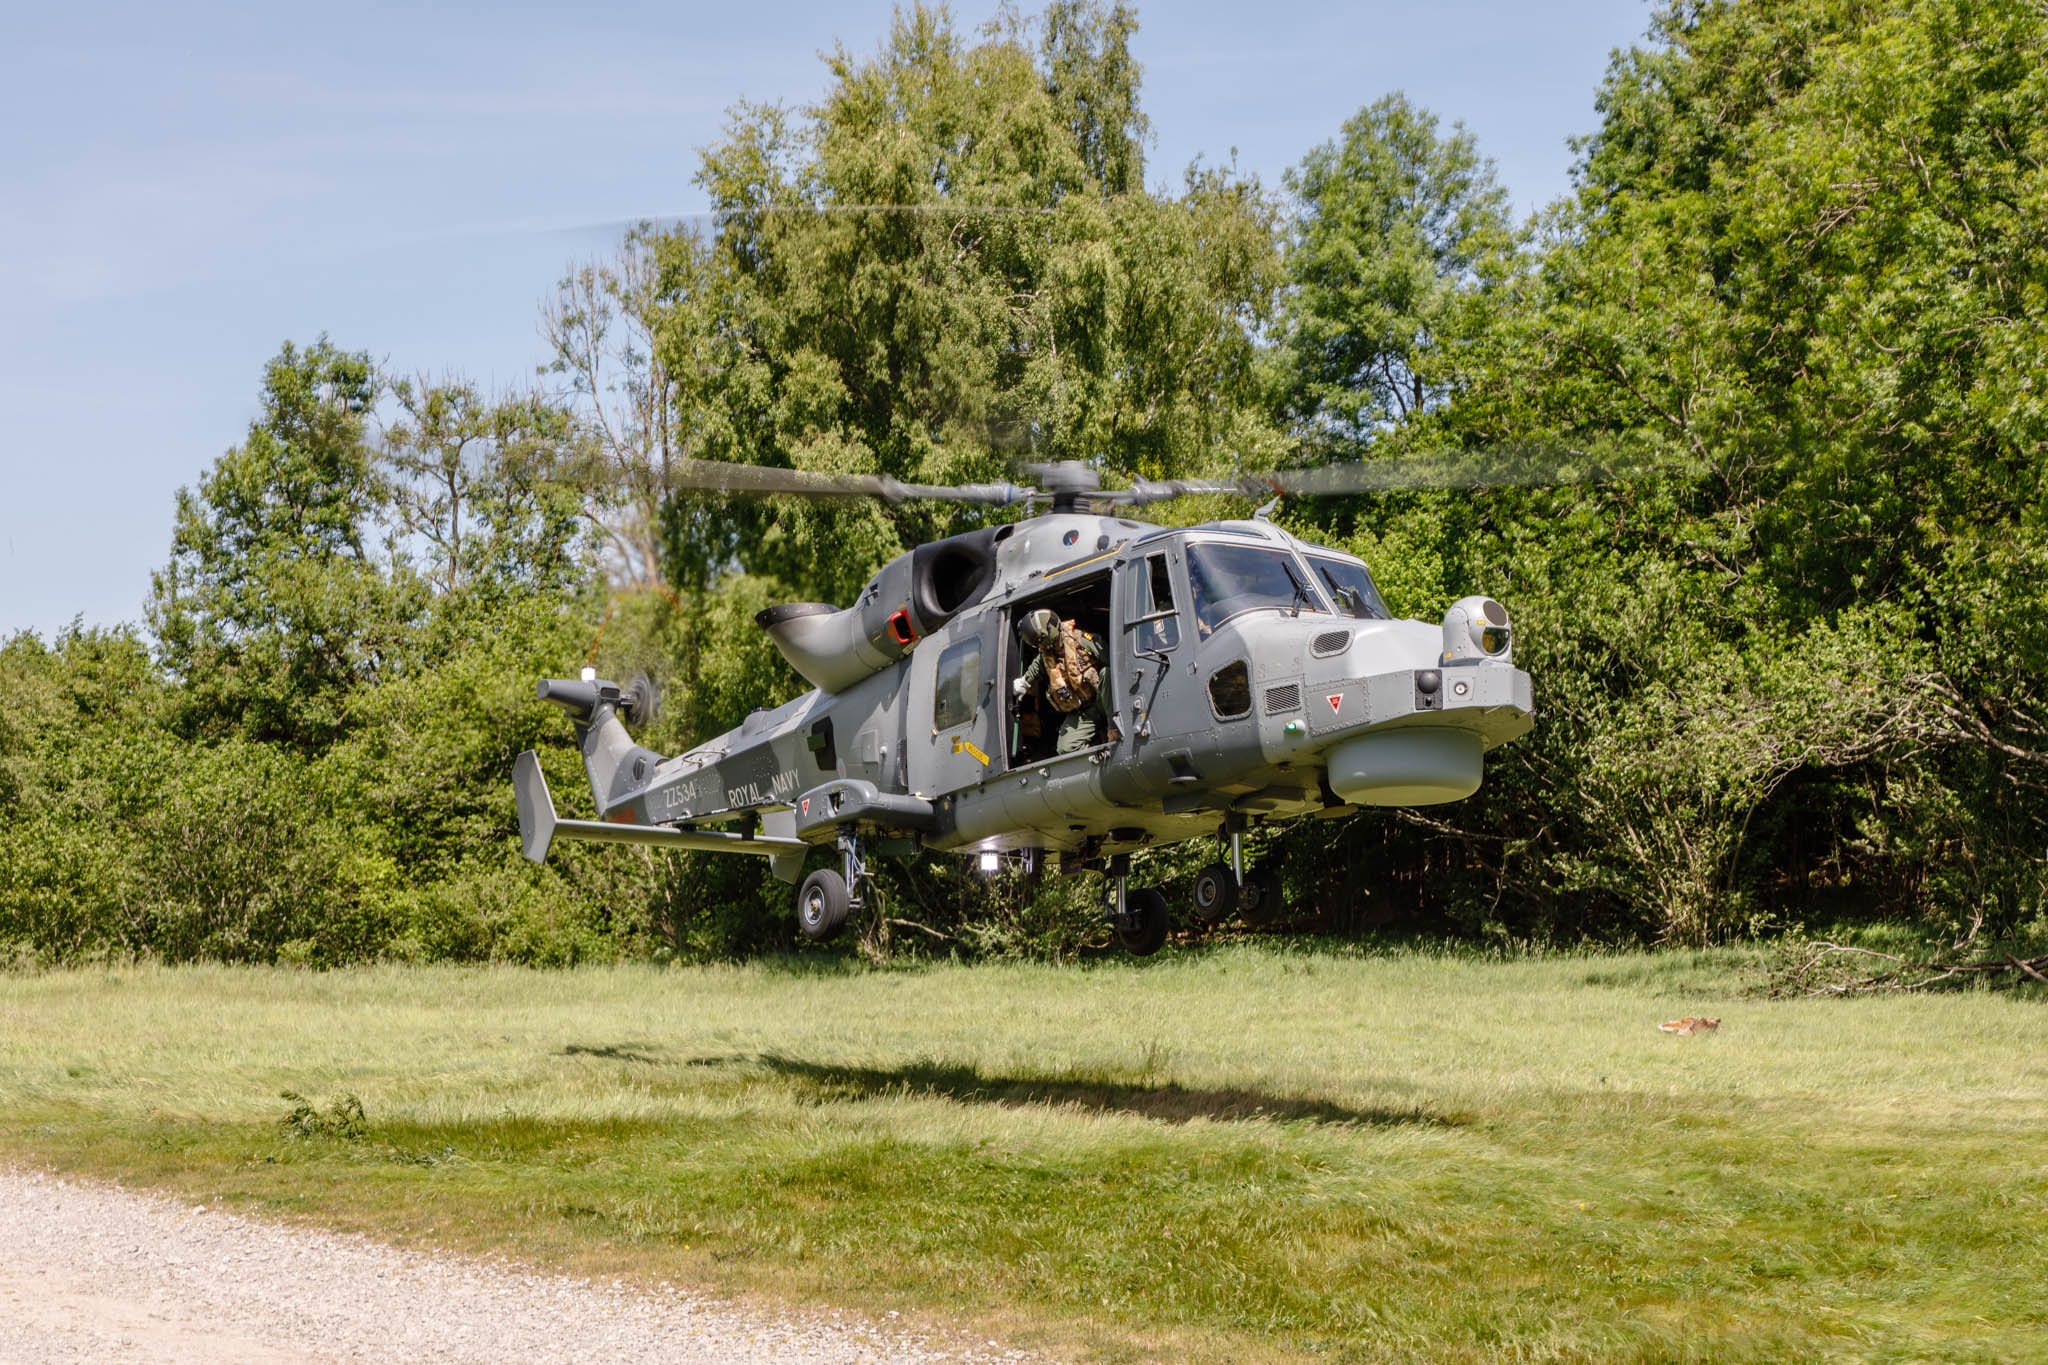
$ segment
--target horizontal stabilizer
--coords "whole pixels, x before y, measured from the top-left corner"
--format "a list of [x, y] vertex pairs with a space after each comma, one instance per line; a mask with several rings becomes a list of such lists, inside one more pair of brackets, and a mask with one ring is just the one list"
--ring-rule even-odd
[[593, 842], [643, 844], [695, 852], [736, 853], [773, 858], [792, 854], [800, 857], [810, 851], [811, 846], [797, 839], [747, 835], [714, 831], [600, 821], [562, 820], [553, 822], [552, 832], [562, 837]]

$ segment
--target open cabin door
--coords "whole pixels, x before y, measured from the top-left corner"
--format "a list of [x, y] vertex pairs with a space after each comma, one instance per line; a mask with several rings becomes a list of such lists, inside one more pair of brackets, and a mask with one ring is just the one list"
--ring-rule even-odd
[[974, 786], [1001, 767], [998, 722], [1003, 709], [999, 703], [1000, 642], [995, 636], [1001, 613], [986, 611], [956, 623], [948, 633], [922, 643], [912, 658], [912, 687], [905, 715], [906, 742], [912, 756], [911, 790], [929, 798]]

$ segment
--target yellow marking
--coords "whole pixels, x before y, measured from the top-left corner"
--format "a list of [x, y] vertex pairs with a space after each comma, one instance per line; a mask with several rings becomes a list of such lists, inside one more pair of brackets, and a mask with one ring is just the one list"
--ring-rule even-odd
[[1128, 543], [1128, 538], [1118, 541], [1108, 549], [1091, 557], [1070, 563], [1048, 571], [1042, 575], [1042, 580], [1047, 580], [1060, 575], [1101, 561], [1114, 556]]
[[964, 752], [969, 754], [985, 767], [990, 763], [989, 756], [971, 742], [963, 738], [955, 737], [952, 751], [955, 755]]

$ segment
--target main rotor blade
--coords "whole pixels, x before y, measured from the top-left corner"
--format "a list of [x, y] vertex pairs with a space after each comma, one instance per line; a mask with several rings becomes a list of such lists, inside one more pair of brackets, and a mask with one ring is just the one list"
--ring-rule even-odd
[[[1503, 447], [1474, 451], [1431, 451], [1219, 478], [1139, 480], [1126, 489], [1098, 489], [1092, 471], [1072, 462], [1034, 467], [1050, 488], [1097, 508], [1136, 507], [1190, 495], [1227, 495], [1263, 499], [1278, 496], [1324, 496], [1408, 490], [1551, 486], [1629, 481], [1688, 471], [1692, 466], [1674, 455], [1628, 450], [1603, 441], [1579, 447], [1556, 444]], [[959, 485], [913, 484], [884, 475], [819, 472], [683, 458], [670, 463], [666, 480], [671, 488], [731, 495], [792, 495], [826, 498], [875, 498], [890, 503], [923, 499], [1001, 506], [1049, 499], [1051, 491], [1006, 482]]]
[[731, 219], [755, 215], [823, 217], [853, 215], [932, 217], [957, 217], [987, 215], [1049, 216], [1061, 212], [1058, 208], [1041, 205], [1014, 205], [937, 202], [909, 204], [804, 203], [775, 203], [653, 214], [638, 218], [578, 223], [555, 229], [557, 233], [577, 235], [611, 231], [628, 232], [644, 227], [664, 229], [687, 224], [719, 225]]
[[1127, 490], [1105, 490], [1102, 496], [1134, 506], [1195, 494], [1221, 494], [1251, 497], [1335, 495], [1406, 490], [1549, 486], [1628, 481], [1681, 471], [1690, 467], [1674, 457], [1611, 448], [1540, 445], [1469, 451], [1431, 451], [1336, 464], [1247, 474], [1232, 478], [1140, 480]]
[[929, 485], [905, 483], [888, 476], [818, 472], [683, 458], [670, 463], [666, 480], [672, 488], [716, 493], [757, 495], [790, 494], [813, 497], [874, 497], [893, 504], [909, 499], [928, 499], [977, 503], [1000, 506], [1043, 497], [1040, 491], [1005, 482], [961, 485]]

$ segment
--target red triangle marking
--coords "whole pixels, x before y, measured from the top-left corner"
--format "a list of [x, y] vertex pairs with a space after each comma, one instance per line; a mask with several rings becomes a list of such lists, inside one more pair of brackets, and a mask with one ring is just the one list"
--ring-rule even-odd
[[800, 800], [801, 810], [804, 815], [808, 815], [809, 802], [808, 797]]
[[1343, 699], [1343, 693], [1329, 694], [1325, 697], [1334, 714], [1340, 712]]

